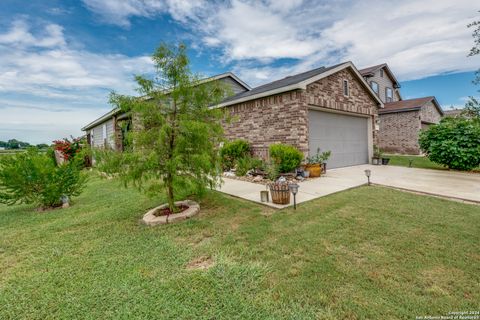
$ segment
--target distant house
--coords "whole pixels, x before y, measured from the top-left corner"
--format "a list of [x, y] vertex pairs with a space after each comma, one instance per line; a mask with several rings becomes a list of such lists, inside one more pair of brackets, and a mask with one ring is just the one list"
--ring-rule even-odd
[[444, 113], [436, 98], [432, 96], [427, 97], [403, 100], [400, 91], [400, 86], [393, 73], [386, 63], [362, 69], [359, 71], [384, 103], [384, 108], [379, 110], [379, 126], [378, 145], [380, 149], [387, 152], [405, 154], [421, 154], [418, 142], [420, 131], [428, 127], [429, 125], [439, 123]]
[[[131, 125], [131, 119], [129, 114], [123, 113], [119, 108], [114, 108], [114, 109], [93, 121], [82, 128], [82, 131], [86, 132], [88, 142], [92, 147], [101, 148], [108, 148], [121, 151], [123, 150], [124, 144], [125, 132], [129, 130]], [[231, 72], [227, 72], [203, 80], [202, 82], [211, 81], [220, 81], [227, 85], [234, 94], [237, 94], [251, 89], [250, 87]]]
[[444, 110], [444, 116], [447, 117], [457, 117], [461, 116], [464, 110], [462, 109], [452, 109], [448, 110]]

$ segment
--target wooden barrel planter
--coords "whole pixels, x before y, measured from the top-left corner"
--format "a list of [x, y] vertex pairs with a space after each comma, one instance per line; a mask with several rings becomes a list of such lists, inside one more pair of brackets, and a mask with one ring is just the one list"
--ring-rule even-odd
[[272, 201], [275, 204], [280, 204], [285, 205], [290, 203], [290, 192], [289, 188], [288, 183], [273, 183], [269, 185]]

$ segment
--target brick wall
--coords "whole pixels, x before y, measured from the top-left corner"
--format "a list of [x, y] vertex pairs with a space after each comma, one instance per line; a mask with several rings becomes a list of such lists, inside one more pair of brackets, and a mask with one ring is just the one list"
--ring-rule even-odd
[[421, 130], [420, 111], [410, 111], [408, 112], [389, 113], [380, 115], [380, 124], [379, 147], [386, 152], [406, 154], [419, 154], [420, 152], [418, 141], [419, 130]]
[[442, 117], [438, 110], [435, 106], [433, 102], [429, 102], [422, 107], [420, 113], [421, 121], [423, 121], [431, 123], [439, 123]]
[[308, 152], [307, 110], [304, 91], [300, 90], [296, 90], [280, 94], [254, 100], [226, 107], [227, 112], [233, 117], [232, 123], [224, 123], [225, 136], [228, 140], [241, 139], [245, 139], [250, 142], [255, 155], [263, 158], [267, 157], [269, 145], [276, 143], [287, 143], [295, 146], [304, 152]]
[[[227, 112], [235, 118], [230, 124], [225, 123], [224, 128], [227, 139], [246, 139], [251, 143], [254, 155], [266, 158], [268, 153], [268, 147], [275, 143], [287, 143], [295, 146], [307, 155], [308, 151], [308, 107], [311, 106], [368, 115], [372, 115], [373, 127], [377, 116], [377, 103], [365, 90], [350, 70], [343, 70], [307, 86], [307, 90], [297, 90], [254, 100], [226, 107]], [[349, 80], [350, 95], [347, 97], [343, 95], [343, 79]]]

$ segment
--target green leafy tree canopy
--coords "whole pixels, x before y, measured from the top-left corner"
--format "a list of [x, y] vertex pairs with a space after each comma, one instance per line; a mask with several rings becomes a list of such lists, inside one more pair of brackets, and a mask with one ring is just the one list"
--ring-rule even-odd
[[215, 186], [220, 180], [220, 159], [218, 147], [223, 138], [223, 132], [221, 121], [223, 114], [219, 109], [210, 108], [225, 98], [227, 90], [219, 81], [203, 81], [191, 72], [185, 46], [181, 44], [177, 46], [162, 44], [152, 56], [156, 75], [152, 78], [137, 75], [135, 78], [141, 98], [113, 93], [110, 99], [112, 104], [131, 114], [133, 128], [127, 133], [129, 145], [123, 153], [104, 151], [100, 157], [100, 169], [110, 173], [116, 173], [127, 184], [132, 184], [149, 193], [153, 192], [158, 194], [163, 187], [166, 191], [169, 207], [172, 212], [176, 210], [174, 203], [179, 192], [201, 193], [207, 186]]

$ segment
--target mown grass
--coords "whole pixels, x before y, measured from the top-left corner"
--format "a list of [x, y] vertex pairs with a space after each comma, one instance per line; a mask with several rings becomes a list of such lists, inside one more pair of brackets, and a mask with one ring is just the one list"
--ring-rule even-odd
[[[0, 207], [0, 319], [344, 319], [412, 319], [418, 315], [437, 315], [460, 310], [478, 310], [480, 298], [480, 207], [378, 187], [363, 187], [322, 198], [300, 205], [297, 211], [290, 209], [278, 211], [210, 191], [201, 202], [201, 215], [182, 223], [151, 228], [139, 224], [138, 220], [146, 210], [164, 201], [163, 197], [149, 199], [130, 189], [123, 189], [114, 181], [93, 178], [85, 192], [71, 208], [39, 213], [30, 206]], [[211, 268], [197, 270], [186, 267], [198, 258], [212, 262]]]
[[412, 160], [411, 166], [414, 168], [436, 169], [441, 170], [448, 170], [448, 168], [442, 165], [435, 163], [431, 161], [425, 156], [410, 155], [384, 155], [390, 159], [389, 165], [401, 166], [405, 167], [409, 167], [410, 163], [410, 160]]

